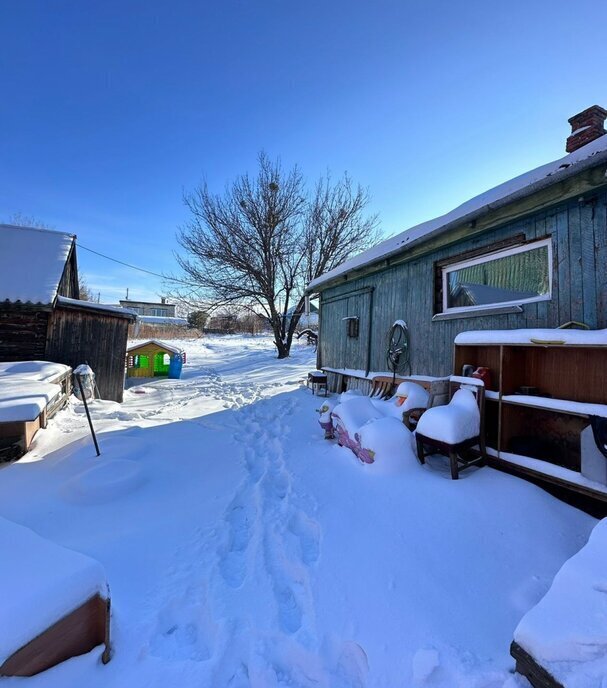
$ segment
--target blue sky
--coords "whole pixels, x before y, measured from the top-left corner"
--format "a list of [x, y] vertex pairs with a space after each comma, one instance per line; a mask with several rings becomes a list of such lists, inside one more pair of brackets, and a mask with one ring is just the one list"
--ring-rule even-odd
[[[329, 168], [336, 176], [345, 170], [370, 190], [386, 236], [447, 211], [479, 192], [564, 153], [568, 117], [594, 103], [607, 106], [605, 35], [607, 3], [599, 1], [427, 2], [242, 0], [141, 2], [24, 0], [0, 3], [0, 221], [19, 212], [78, 235], [81, 244], [160, 273], [174, 271], [175, 230], [186, 218], [181, 193], [204, 178], [218, 192], [237, 174], [255, 168], [256, 155], [262, 148], [288, 165], [298, 163], [311, 181]], [[80, 269], [104, 301], [115, 301], [128, 289], [135, 298], [153, 298], [162, 292], [162, 282], [80, 251]]]

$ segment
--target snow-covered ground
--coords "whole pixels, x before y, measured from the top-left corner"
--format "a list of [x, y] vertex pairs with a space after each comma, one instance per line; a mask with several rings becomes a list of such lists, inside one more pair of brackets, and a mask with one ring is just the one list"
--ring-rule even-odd
[[103, 456], [96, 459], [80, 403], [75, 402], [38, 435], [32, 453], [0, 471], [0, 514], [58, 543], [95, 558], [103, 565], [112, 592], [114, 656], [106, 667], [99, 662], [100, 651], [74, 659], [31, 679], [5, 679], [6, 686], [114, 688], [161, 687], [263, 688], [275, 686], [349, 688], [377, 687], [510, 688], [529, 685], [513, 674], [508, 648], [519, 620], [543, 596], [561, 565], [584, 545], [596, 520], [558, 501], [531, 484], [487, 468], [465, 471], [458, 482], [451, 481], [446, 463], [434, 458], [423, 468], [412, 457], [399, 475], [380, 475], [373, 465], [361, 465], [349, 451], [323, 439], [314, 410], [320, 403], [301, 383], [315, 362], [312, 348], [297, 344], [290, 360], [277, 361], [268, 338], [238, 336], [185, 342], [188, 360], [180, 381], [155, 380], [130, 387], [123, 403], [93, 402], [93, 414]]

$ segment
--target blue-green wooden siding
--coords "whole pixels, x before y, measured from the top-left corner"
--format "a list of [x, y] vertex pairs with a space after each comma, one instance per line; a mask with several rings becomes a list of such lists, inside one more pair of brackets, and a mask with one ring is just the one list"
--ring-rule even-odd
[[[418, 374], [445, 375], [452, 373], [453, 341], [458, 333], [467, 330], [554, 327], [571, 320], [583, 321], [593, 328], [607, 328], [607, 191], [602, 190], [592, 203], [569, 202], [441, 249], [413, 260], [324, 290], [321, 296], [321, 317], [319, 350], [321, 365], [336, 368], [366, 369], [368, 356], [371, 371], [386, 371], [385, 353], [387, 332], [395, 320], [404, 319], [410, 330], [412, 372]], [[524, 312], [473, 317], [433, 322], [435, 281], [434, 274], [435, 262], [522, 234], [529, 240], [551, 236], [553, 253], [553, 287], [551, 300], [522, 306]], [[345, 317], [355, 315], [361, 317], [358, 340], [348, 340]], [[343, 299], [350, 291], [373, 287], [373, 295], [363, 291]], [[369, 302], [372, 297], [372, 313], [369, 319]]]

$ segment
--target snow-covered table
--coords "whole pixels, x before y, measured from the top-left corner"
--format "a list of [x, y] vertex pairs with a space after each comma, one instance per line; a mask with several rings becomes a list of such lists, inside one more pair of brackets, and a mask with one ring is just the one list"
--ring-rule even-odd
[[109, 659], [109, 593], [102, 565], [89, 557], [46, 540], [29, 529], [0, 517], [0, 550], [5, 553], [2, 568], [6, 592], [0, 600], [0, 676], [29, 676], [44, 670], [70, 657], [87, 652], [101, 643], [106, 643], [106, 659]]
[[526, 675], [534, 686], [578, 688], [604, 688], [607, 669], [607, 519], [603, 519], [595, 527], [587, 544], [561, 567], [545, 597], [523, 617], [515, 631], [511, 651], [517, 662], [517, 671]]
[[47, 419], [65, 404], [71, 389], [71, 368], [66, 365], [43, 361], [0, 362], [0, 450], [5, 449], [2, 453], [11, 455], [2, 458], [16, 458], [27, 450], [38, 429], [46, 427]]

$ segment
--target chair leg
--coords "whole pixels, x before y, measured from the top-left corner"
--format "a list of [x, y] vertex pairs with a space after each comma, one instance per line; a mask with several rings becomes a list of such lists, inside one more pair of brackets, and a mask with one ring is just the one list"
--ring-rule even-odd
[[451, 477], [453, 480], [457, 480], [459, 476], [458, 459], [457, 452], [452, 449], [449, 452], [450, 463], [451, 473]]
[[487, 457], [485, 441], [484, 437], [481, 435], [479, 443], [480, 453], [481, 451], [482, 463], [479, 465], [486, 465], [487, 461]]
[[423, 442], [420, 437], [416, 437], [417, 455], [419, 461], [421, 465], [425, 464], [425, 458]]

